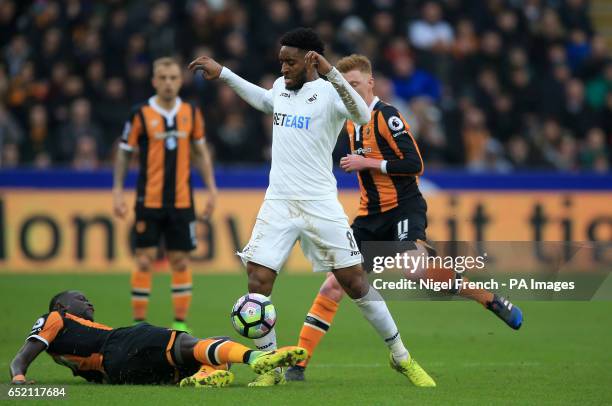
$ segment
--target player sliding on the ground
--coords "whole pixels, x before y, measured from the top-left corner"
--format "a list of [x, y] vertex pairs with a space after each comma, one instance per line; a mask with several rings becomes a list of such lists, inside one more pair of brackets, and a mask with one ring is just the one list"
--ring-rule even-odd
[[[423, 162], [417, 145], [409, 130], [409, 126], [396, 108], [382, 101], [373, 94], [374, 82], [370, 60], [361, 55], [351, 55], [340, 60], [337, 65], [339, 70], [369, 106], [370, 121], [362, 125], [349, 121], [347, 127], [352, 154], [341, 159], [340, 166], [348, 172], [357, 172], [361, 191], [360, 209], [352, 225], [353, 234], [360, 249], [362, 241], [415, 241], [413, 255], [435, 255], [435, 251], [426, 242], [426, 203], [419, 190], [417, 178], [423, 171]], [[323, 284], [308, 313], [299, 336], [299, 345], [309, 351], [310, 357], [331, 324], [344, 293], [335, 276], [331, 272]], [[505, 299], [485, 290], [466, 288], [458, 291], [449, 292], [477, 301], [494, 313], [514, 329], [518, 329], [522, 321], [521, 311]], [[436, 268], [432, 269], [421, 269], [420, 277], [453, 284], [455, 277], [462, 277], [451, 269]], [[307, 360], [286, 371], [287, 380], [303, 380]]]
[[[365, 125], [370, 117], [367, 104], [342, 76], [323, 56], [323, 42], [312, 29], [299, 28], [282, 35], [279, 55], [282, 77], [278, 78], [271, 89], [266, 90], [246, 81], [207, 56], [199, 57], [189, 65], [191, 71], [201, 69], [206, 80], [220, 78], [251, 106], [273, 116], [272, 168], [270, 174], [270, 183], [249, 242], [240, 254], [247, 268], [249, 292], [270, 296], [277, 275], [298, 239], [305, 255], [313, 264], [314, 271], [332, 271], [342, 287], [353, 300], [390, 349], [392, 367], [408, 377], [416, 386], [435, 386], [433, 379], [414, 361], [403, 344], [397, 327], [384, 301], [376, 290], [370, 286], [361, 265], [362, 259], [346, 216], [338, 200], [336, 183], [332, 170], [332, 151], [346, 119]], [[277, 369], [257, 378], [252, 386], [268, 386], [285, 382], [283, 372]], [[254, 342], [259, 349], [276, 348], [276, 335], [274, 330]], [[321, 79], [319, 75], [326, 75], [327, 81]]]
[[10, 366], [12, 384], [24, 384], [33, 382], [26, 379], [26, 373], [29, 366], [40, 353], [45, 350], [59, 364], [70, 368], [75, 376], [80, 376], [91, 382], [114, 384], [179, 384], [183, 386], [221, 387], [231, 384], [234, 375], [227, 369], [231, 363], [246, 363], [259, 375], [279, 367], [293, 365], [307, 357], [307, 351], [297, 347], [287, 347], [274, 351], [256, 351], [223, 337], [199, 339], [184, 332], [141, 323], [134, 326], [114, 329], [105, 325], [94, 322], [94, 307], [80, 291], [64, 291], [51, 298], [49, 312], [36, 321], [22, 348], [17, 353]]

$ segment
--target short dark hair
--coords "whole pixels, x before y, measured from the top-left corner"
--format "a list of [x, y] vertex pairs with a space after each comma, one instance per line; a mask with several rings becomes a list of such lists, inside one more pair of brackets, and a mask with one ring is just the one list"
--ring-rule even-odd
[[52, 298], [49, 304], [49, 312], [53, 311], [58, 303], [59, 303], [61, 297], [70, 291], [66, 290], [59, 293], [52, 297]]
[[324, 44], [316, 32], [310, 28], [301, 27], [287, 32], [281, 37], [280, 42], [281, 46], [288, 46], [298, 48], [307, 51], [314, 51], [322, 55], [324, 52]]

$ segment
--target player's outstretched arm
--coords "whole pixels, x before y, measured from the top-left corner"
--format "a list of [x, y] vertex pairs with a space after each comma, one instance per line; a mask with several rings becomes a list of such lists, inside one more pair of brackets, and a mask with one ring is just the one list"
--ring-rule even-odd
[[31, 384], [35, 381], [28, 381], [25, 376], [29, 366], [40, 353], [46, 349], [46, 345], [41, 341], [34, 339], [28, 339], [17, 353], [12, 361], [10, 365], [11, 384]]
[[222, 66], [213, 59], [207, 56], [202, 56], [197, 58], [189, 64], [189, 70], [193, 72], [201, 70], [204, 78], [210, 80], [219, 78], [231, 88], [244, 100], [249, 104], [256, 109], [269, 114], [273, 112], [273, 99], [272, 90], [266, 90], [254, 84], [247, 81], [234, 73], [229, 69]]
[[370, 119], [370, 113], [367, 105], [363, 99], [344, 78], [340, 72], [335, 68], [321, 55], [314, 51], [309, 51], [305, 56], [306, 63], [314, 66], [320, 75], [324, 75], [335, 89], [348, 113], [346, 118], [350, 119], [359, 125], [365, 125]]

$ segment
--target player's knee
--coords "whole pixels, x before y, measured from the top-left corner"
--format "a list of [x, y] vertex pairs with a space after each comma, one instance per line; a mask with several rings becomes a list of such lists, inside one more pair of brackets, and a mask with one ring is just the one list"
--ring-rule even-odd
[[188, 268], [188, 259], [185, 255], [180, 257], [175, 257], [170, 259], [170, 265], [173, 271], [181, 272], [187, 270]]
[[137, 254], [136, 257], [136, 263], [137, 267], [140, 272], [146, 272], [150, 271], [153, 261], [153, 260], [149, 255], [145, 254]]
[[340, 302], [343, 296], [344, 292], [341, 285], [338, 282], [335, 277], [332, 276], [327, 278], [321, 287], [319, 293], [324, 296], [338, 303]]

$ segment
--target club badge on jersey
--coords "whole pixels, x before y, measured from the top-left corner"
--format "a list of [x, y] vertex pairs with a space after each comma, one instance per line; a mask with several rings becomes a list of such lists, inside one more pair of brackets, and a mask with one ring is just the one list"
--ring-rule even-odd
[[166, 149], [171, 150], [177, 149], [176, 148], [177, 144], [176, 137], [172, 136], [168, 137], [165, 140]]

